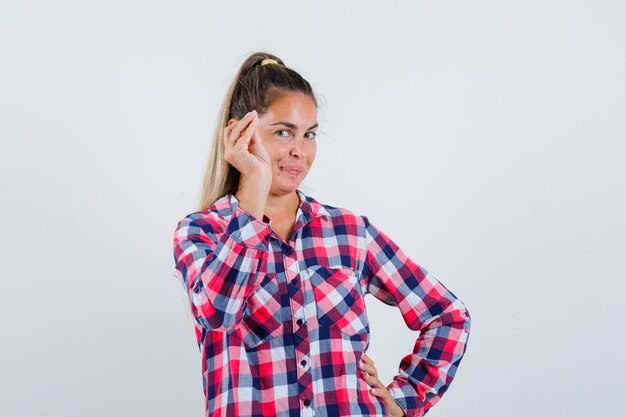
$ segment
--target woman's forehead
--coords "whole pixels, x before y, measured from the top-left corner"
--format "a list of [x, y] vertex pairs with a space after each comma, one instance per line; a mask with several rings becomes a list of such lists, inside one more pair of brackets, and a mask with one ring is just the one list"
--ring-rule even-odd
[[278, 98], [272, 102], [267, 111], [262, 117], [268, 126], [280, 125], [281, 124], [291, 128], [298, 128], [309, 129], [317, 126], [317, 113], [315, 104], [311, 98], [303, 94], [287, 94]]

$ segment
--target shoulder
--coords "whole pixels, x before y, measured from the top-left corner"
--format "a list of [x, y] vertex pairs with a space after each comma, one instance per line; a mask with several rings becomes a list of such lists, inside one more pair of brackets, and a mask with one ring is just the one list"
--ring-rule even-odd
[[184, 234], [204, 233], [207, 234], [218, 233], [227, 227], [228, 222], [232, 216], [232, 211], [230, 197], [227, 195], [219, 199], [207, 209], [195, 211], [188, 214], [178, 221], [175, 232], [177, 235]]

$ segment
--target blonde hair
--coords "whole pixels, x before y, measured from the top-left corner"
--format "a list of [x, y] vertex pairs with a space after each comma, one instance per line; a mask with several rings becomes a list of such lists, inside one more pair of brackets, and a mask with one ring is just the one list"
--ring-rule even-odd
[[[224, 98], [218, 116], [213, 137], [213, 142], [205, 172], [198, 210], [206, 210], [218, 199], [229, 193], [235, 193], [239, 184], [239, 173], [231, 164], [224, 160], [224, 129], [231, 118], [241, 119], [249, 111], [256, 110], [260, 117], [266, 112], [273, 101], [287, 93], [295, 92], [304, 94], [311, 97], [317, 109], [318, 104], [310, 84], [297, 72], [285, 66], [282, 60], [272, 54], [261, 52], [254, 52], [241, 65]], [[268, 59], [273, 59], [277, 63], [270, 63], [266, 62], [261, 65], [262, 61]]]

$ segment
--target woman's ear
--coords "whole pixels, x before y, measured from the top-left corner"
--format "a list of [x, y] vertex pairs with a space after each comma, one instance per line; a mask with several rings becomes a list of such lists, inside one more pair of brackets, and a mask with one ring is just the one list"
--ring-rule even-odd
[[232, 124], [237, 122], [238, 120], [234, 118], [231, 118], [228, 122], [227, 126], [231, 126]]

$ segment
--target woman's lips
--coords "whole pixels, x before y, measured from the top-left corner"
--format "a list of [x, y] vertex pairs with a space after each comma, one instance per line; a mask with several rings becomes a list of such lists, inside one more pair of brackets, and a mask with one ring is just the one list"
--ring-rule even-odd
[[304, 172], [304, 169], [300, 167], [281, 167], [281, 171], [282, 170], [291, 176], [296, 177], [300, 175]]

